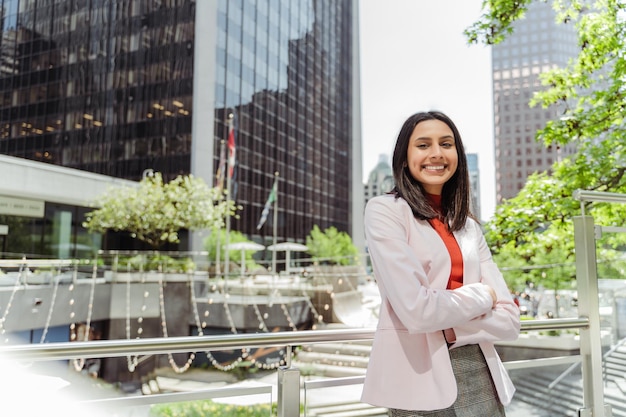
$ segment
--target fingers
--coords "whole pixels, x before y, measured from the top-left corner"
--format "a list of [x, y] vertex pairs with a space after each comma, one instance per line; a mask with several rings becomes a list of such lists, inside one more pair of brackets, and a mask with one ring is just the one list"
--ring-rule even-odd
[[491, 287], [488, 285], [484, 284], [488, 291], [491, 296], [492, 300], [492, 309], [496, 307], [497, 300], [497, 296], [495, 290]]

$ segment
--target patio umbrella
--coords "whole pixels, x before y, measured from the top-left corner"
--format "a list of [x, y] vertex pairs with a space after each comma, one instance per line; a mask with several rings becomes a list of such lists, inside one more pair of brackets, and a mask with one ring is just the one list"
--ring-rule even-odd
[[286, 263], [286, 272], [289, 273], [290, 271], [290, 251], [297, 251], [304, 252], [310, 249], [305, 245], [294, 242], [283, 242], [277, 244], [268, 246], [267, 249], [275, 252], [278, 251], [285, 251], [286, 253], [285, 257]]
[[257, 251], [265, 249], [265, 246], [254, 242], [244, 241], [246, 242], [237, 242], [226, 245], [225, 248], [229, 250], [239, 250], [241, 254], [241, 275], [244, 276], [245, 266], [245, 251]]

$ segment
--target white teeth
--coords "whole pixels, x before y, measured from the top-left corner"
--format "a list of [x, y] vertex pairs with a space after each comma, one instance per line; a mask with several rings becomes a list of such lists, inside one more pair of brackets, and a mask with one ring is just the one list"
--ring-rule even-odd
[[444, 166], [425, 166], [424, 169], [429, 170], [443, 170], [444, 168]]

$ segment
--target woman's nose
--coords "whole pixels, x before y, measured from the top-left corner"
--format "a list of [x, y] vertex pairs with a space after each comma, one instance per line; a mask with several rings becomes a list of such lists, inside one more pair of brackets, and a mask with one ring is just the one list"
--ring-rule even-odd
[[441, 158], [442, 156], [441, 147], [437, 144], [436, 144], [430, 147], [430, 158]]

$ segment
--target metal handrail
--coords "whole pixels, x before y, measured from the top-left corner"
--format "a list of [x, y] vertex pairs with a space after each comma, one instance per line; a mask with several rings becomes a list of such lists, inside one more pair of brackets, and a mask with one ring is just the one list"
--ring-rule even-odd
[[[348, 329], [314, 330], [287, 332], [198, 336], [120, 340], [99, 340], [83, 342], [71, 342], [4, 346], [0, 348], [0, 354], [16, 360], [36, 361], [95, 357], [116, 357], [134, 354], [156, 354], [198, 351], [238, 349], [244, 347], [260, 347], [287, 346], [287, 366], [278, 369], [278, 417], [284, 417], [293, 414], [299, 407], [299, 370], [291, 366], [291, 358], [292, 346], [304, 344], [335, 342], [347, 342], [361, 340], [371, 340], [374, 336], [375, 328], [355, 328]], [[118, 407], [127, 407], [151, 405], [165, 402], [188, 401], [196, 399], [238, 395], [248, 395], [272, 390], [265, 387], [257, 387], [255, 392], [239, 387], [226, 390], [228, 391], [210, 389], [197, 392], [97, 399], [85, 399], [81, 402]], [[590, 324], [586, 317], [525, 321], [521, 325], [521, 331], [585, 328]], [[514, 368], [524, 367], [535, 361], [542, 362], [541, 358], [523, 361], [504, 362]], [[548, 360], [560, 362], [575, 360], [570, 358], [543, 358], [544, 362]], [[356, 379], [351, 381], [341, 381], [341, 384], [359, 383]], [[327, 385], [328, 381], [319, 384]]]
[[[32, 361], [100, 357], [119, 357], [135, 354], [155, 354], [178, 353], [212, 350], [221, 350], [238, 349], [244, 347], [257, 347], [293, 346], [303, 344], [363, 340], [371, 340], [374, 336], [375, 328], [355, 328], [350, 329], [312, 330], [289, 332], [237, 334], [159, 338], [104, 340], [81, 342], [71, 342], [15, 345], [0, 347], [0, 353], [19, 359]], [[521, 325], [523, 331], [585, 328], [588, 324], [588, 319], [584, 317], [525, 321]]]

